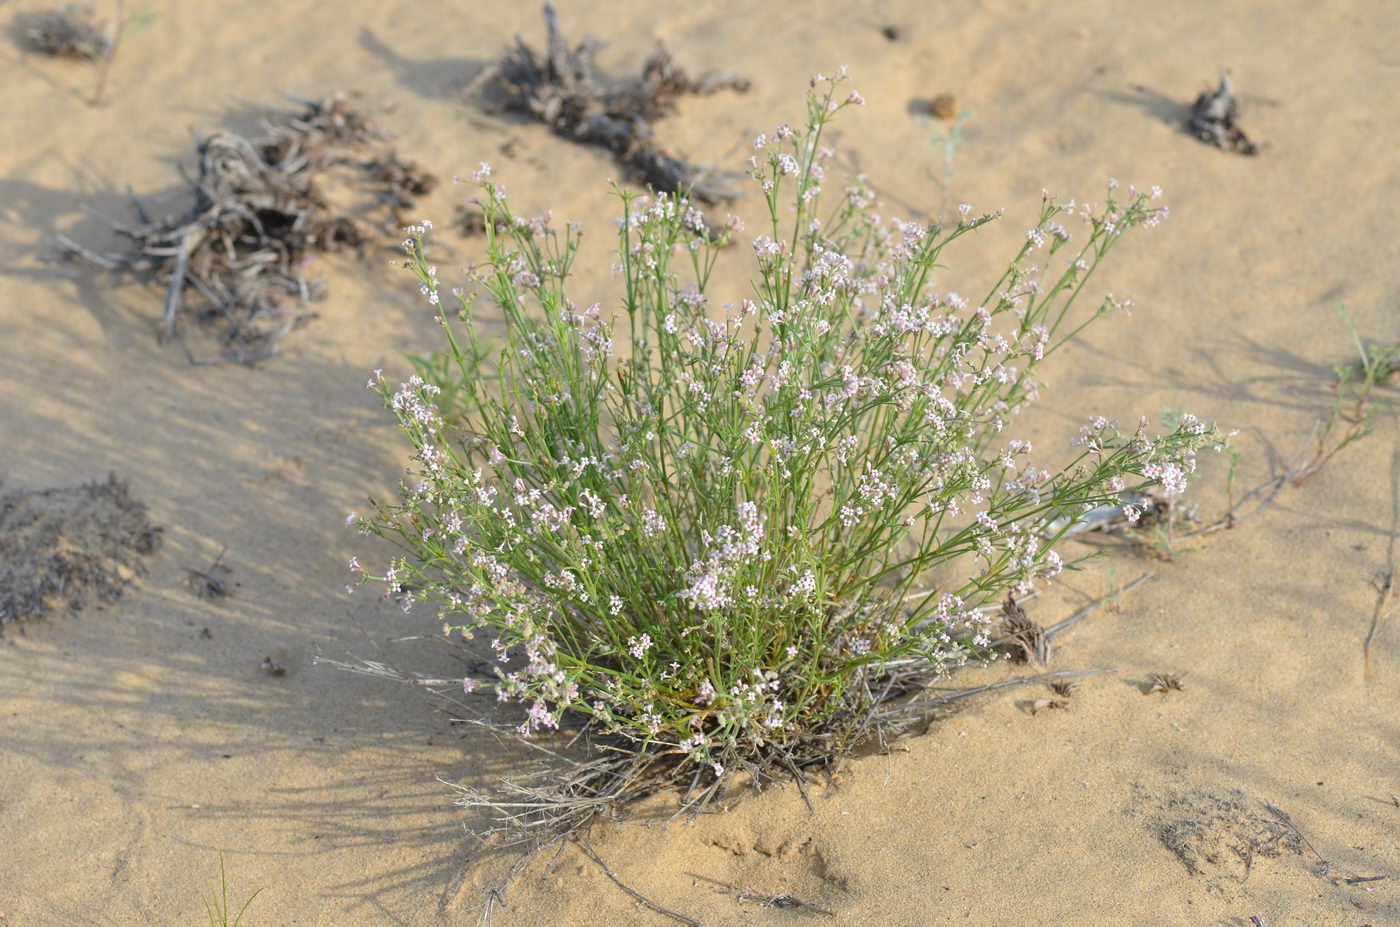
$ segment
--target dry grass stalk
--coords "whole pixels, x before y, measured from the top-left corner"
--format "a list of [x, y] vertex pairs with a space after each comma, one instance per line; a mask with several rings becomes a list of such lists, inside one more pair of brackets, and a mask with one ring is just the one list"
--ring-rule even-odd
[[1125, 586], [1093, 601], [1071, 616], [1045, 629], [1044, 634], [1047, 640], [1052, 641], [1058, 635], [1078, 623], [1092, 614], [1105, 604], [1127, 594], [1155, 576], [1152, 571], [1144, 574]]
[[498, 105], [507, 111], [530, 115], [545, 123], [559, 136], [608, 149], [637, 181], [664, 192], [690, 191], [693, 197], [708, 204], [733, 199], [739, 195], [729, 184], [740, 175], [703, 168], [663, 152], [656, 143], [650, 123], [674, 111], [677, 99], [686, 95], [707, 95], [723, 89], [746, 91], [750, 83], [733, 74], [708, 74], [692, 80], [659, 42], [638, 78], [620, 82], [604, 80], [596, 71], [593, 59], [599, 45], [590, 37], [571, 48], [561, 34], [553, 5], [543, 7], [547, 31], [547, 50], [542, 54], [520, 40], [502, 59], [478, 76], [467, 89], [468, 96], [494, 89]]
[[736, 899], [742, 901], [746, 900], [755, 901], [762, 907], [800, 909], [831, 917], [837, 917], [836, 912], [814, 905], [788, 893], [771, 893], [759, 891], [747, 886], [710, 877], [693, 872], [686, 872], [693, 878], [723, 887], [735, 893]]
[[1372, 647], [1376, 635], [1385, 617], [1387, 617], [1397, 581], [1400, 577], [1400, 564], [1394, 564], [1391, 569], [1389, 575], [1382, 578], [1378, 584], [1379, 590], [1378, 598], [1363, 646], [1364, 679], [1368, 682], [1373, 680]]
[[188, 582], [197, 596], [202, 599], [219, 599], [231, 594], [227, 578], [233, 572], [232, 568], [222, 563], [224, 555], [228, 552], [226, 545], [207, 569], [201, 570], [185, 567]]
[[[319, 101], [299, 100], [301, 112], [274, 114], [261, 137], [249, 139], [231, 132], [219, 132], [197, 143], [198, 175], [193, 182], [194, 203], [183, 215], [154, 219], [136, 202], [137, 225], [107, 222], [134, 244], [129, 253], [98, 254], [61, 235], [59, 241], [66, 254], [113, 271], [131, 272], [166, 286], [162, 338], [176, 336], [180, 316], [186, 311], [216, 328], [223, 360], [249, 364], [274, 355], [279, 339], [314, 316], [306, 306], [323, 294], [322, 286], [307, 279], [303, 267], [313, 254], [348, 249], [362, 251], [369, 242], [404, 225], [402, 212], [435, 186], [435, 178], [389, 151], [375, 151], [372, 144], [384, 137], [339, 94]], [[338, 184], [374, 197], [377, 222], [333, 206], [323, 187]]]
[[702, 922], [664, 907], [653, 901], [622, 881], [620, 877], [608, 866], [586, 840], [581, 840], [578, 844], [583, 852], [598, 865], [604, 874], [619, 887], [643, 906], [657, 913], [692, 927], [705, 927]]

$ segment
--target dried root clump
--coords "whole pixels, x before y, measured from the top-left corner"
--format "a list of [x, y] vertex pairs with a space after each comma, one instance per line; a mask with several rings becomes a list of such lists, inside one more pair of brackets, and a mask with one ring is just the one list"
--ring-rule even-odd
[[1043, 710], [1057, 710], [1068, 711], [1071, 706], [1073, 696], [1079, 687], [1079, 682], [1052, 682], [1049, 687], [1054, 695], [1050, 697], [1043, 697], [1035, 699], [1030, 706], [1030, 714], [1036, 714]]
[[999, 637], [993, 641], [993, 649], [1008, 656], [1016, 663], [1027, 663], [1038, 667], [1047, 665], [1050, 657], [1050, 642], [1045, 630], [1028, 616], [1024, 608], [1009, 594], [1002, 606], [1002, 620]]
[[1152, 674], [1147, 688], [1144, 694], [1150, 695], [1158, 693], [1165, 694], [1176, 691], [1184, 691], [1184, 682], [1181, 674], [1167, 673]]
[[385, 136], [338, 94], [320, 101], [297, 100], [303, 109], [294, 113], [270, 111], [262, 137], [250, 138], [221, 131], [197, 143], [198, 174], [193, 183], [194, 203], [185, 214], [154, 219], [136, 202], [138, 225], [111, 224], [134, 244], [126, 254], [98, 254], [60, 235], [59, 240], [66, 254], [114, 271], [129, 271], [166, 286], [163, 337], [175, 336], [180, 315], [187, 312], [212, 328], [225, 360], [249, 364], [273, 355], [279, 338], [313, 317], [307, 305], [324, 294], [322, 286], [307, 279], [303, 268], [315, 254], [350, 249], [361, 252], [376, 239], [388, 242], [406, 222], [404, 212], [435, 187], [437, 178], [395, 154], [373, 147]]
[[112, 50], [112, 38], [96, 23], [92, 8], [80, 5], [62, 5], [47, 11], [21, 17], [17, 25], [19, 35], [24, 46], [32, 51], [53, 57], [95, 61], [105, 58]]
[[544, 11], [548, 35], [547, 51], [541, 54], [520, 40], [503, 58], [477, 78], [468, 92], [495, 91], [496, 103], [507, 111], [532, 115], [565, 138], [608, 149], [637, 181], [664, 192], [689, 191], [694, 198], [707, 203], [731, 200], [739, 195], [731, 184], [737, 175], [703, 168], [663, 152], [656, 144], [650, 123], [674, 111], [677, 99], [685, 95], [707, 95], [723, 89], [747, 91], [748, 80], [733, 74], [708, 74], [692, 80], [661, 44], [644, 65], [641, 77], [625, 82], [607, 82], [596, 73], [593, 60], [598, 44], [589, 37], [571, 49], [560, 33], [555, 8], [546, 3]]
[[161, 529], [149, 523], [144, 505], [130, 496], [126, 484], [112, 476], [106, 481], [75, 487], [40, 490], [16, 490], [0, 496], [0, 625], [43, 616], [57, 610], [77, 610], [90, 603], [109, 604], [119, 598], [141, 569], [140, 557], [154, 551], [161, 543]]
[[1239, 106], [1228, 71], [1223, 70], [1217, 90], [1200, 93], [1192, 107], [1188, 123], [1189, 130], [1199, 139], [1224, 150], [1248, 156], [1256, 155], [1259, 149], [1236, 123]]

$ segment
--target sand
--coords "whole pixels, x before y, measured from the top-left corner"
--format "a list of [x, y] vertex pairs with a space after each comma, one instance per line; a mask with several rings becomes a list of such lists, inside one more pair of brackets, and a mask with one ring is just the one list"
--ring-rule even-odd
[[[114, 240], [82, 207], [120, 215], [128, 183], [143, 198], [176, 191], [191, 131], [252, 125], [235, 98], [273, 103], [277, 92], [357, 91], [406, 156], [447, 177], [491, 160], [525, 214], [550, 208], [591, 228], [576, 286], [607, 296], [611, 161], [531, 125], [486, 116], [456, 92], [517, 33], [540, 37], [535, 4], [207, 1], [150, 5], [158, 16], [126, 36], [103, 107], [85, 105], [92, 68], [0, 50], [7, 127], [0, 162], [0, 468], [6, 489], [72, 485], [118, 473], [164, 529], [164, 544], [119, 604], [5, 630], [0, 652], [0, 924], [195, 923], [222, 850], [235, 897], [262, 890], [244, 924], [472, 924], [492, 868], [476, 862], [446, 781], [486, 784], [524, 762], [519, 750], [463, 729], [414, 690], [312, 664], [315, 655], [366, 657], [436, 673], [460, 672], [426, 617], [343, 591], [346, 557], [375, 551], [342, 525], [346, 512], [393, 488], [406, 448], [364, 382], [370, 369], [405, 370], [400, 352], [432, 349], [436, 328], [389, 252], [320, 261], [331, 296], [262, 368], [188, 366], [177, 348], [156, 343], [162, 293], [49, 260], [56, 231], [101, 248]], [[711, 926], [824, 922], [814, 911], [763, 906], [692, 874], [801, 898], [857, 925], [931, 924], [1380, 925], [1400, 922], [1400, 882], [1344, 880], [1400, 872], [1400, 620], [1380, 630], [1367, 683], [1360, 648], [1400, 526], [1400, 454], [1393, 408], [1370, 437], [1240, 528], [1195, 542], [1171, 564], [1122, 548], [1028, 604], [1043, 625], [1149, 569], [1154, 579], [1059, 639], [1055, 667], [1115, 669], [1086, 680], [1069, 711], [1028, 712], [1040, 687], [990, 695], [810, 790], [811, 812], [791, 785], [748, 798], [727, 812], [660, 828], [638, 819], [596, 829], [592, 846], [623, 881], [665, 906]], [[847, 64], [871, 105], [838, 123], [842, 157], [869, 173], [896, 215], [925, 216], [939, 207], [938, 155], [908, 105], [951, 92], [970, 115], [956, 162], [953, 199], [1008, 211], [1007, 221], [950, 255], [949, 290], [982, 282], [1029, 225], [1041, 191], [1100, 200], [1106, 176], [1165, 187], [1172, 220], [1124, 242], [1101, 285], [1137, 303], [1062, 354], [1023, 433], [1050, 447], [1092, 412], [1132, 420], [1181, 407], [1240, 431], [1242, 486], [1264, 481], [1297, 452], [1328, 407], [1331, 370], [1351, 349], [1330, 307], [1342, 301], [1368, 338], [1400, 341], [1395, 88], [1400, 80], [1400, 8], [1384, 2], [972, 3], [657, 4], [563, 1], [564, 28], [608, 39], [601, 64], [630, 74], [659, 37], [688, 69], [738, 70], [754, 81], [750, 93], [688, 100], [658, 130], [672, 150], [738, 167], [752, 135], [798, 117], [807, 75]], [[494, 915], [501, 925], [662, 924], [573, 847], [537, 859]], [[1259, 157], [1229, 155], [1185, 136], [1175, 122], [1222, 65], [1232, 69]], [[185, 570], [206, 568], [226, 545], [231, 596], [197, 598]], [[1223, 505], [1224, 459], [1208, 458], [1195, 497], [1208, 514]], [[443, 226], [470, 192], [447, 183], [421, 209]], [[1183, 692], [1143, 695], [1156, 672], [1185, 673]], [[959, 674], [955, 686], [1007, 678], [1018, 670], [1001, 665]], [[470, 261], [474, 243], [444, 235], [452, 267]], [[739, 248], [722, 283], [738, 294], [746, 261]], [[1309, 843], [1297, 840], [1265, 803], [1287, 812]]]

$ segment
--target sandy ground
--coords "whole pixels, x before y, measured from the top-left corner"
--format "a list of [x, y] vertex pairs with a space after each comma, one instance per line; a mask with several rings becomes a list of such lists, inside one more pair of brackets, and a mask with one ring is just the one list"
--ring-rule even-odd
[[[456, 91], [516, 33], [540, 37], [534, 3], [150, 2], [158, 17], [126, 38], [106, 106], [84, 105], [92, 69], [0, 49], [6, 143], [0, 149], [0, 474], [7, 488], [55, 486], [122, 474], [167, 539], [133, 592], [116, 606], [9, 630], [0, 640], [0, 924], [190, 924], [223, 850], [235, 895], [262, 889], [246, 925], [471, 924], [492, 868], [476, 866], [444, 780], [485, 784], [523, 762], [517, 749], [467, 733], [412, 691], [311, 663], [351, 654], [446, 674], [457, 658], [431, 641], [428, 619], [343, 593], [345, 557], [374, 552], [341, 525], [346, 512], [395, 484], [404, 446], [362, 382], [372, 368], [404, 369], [398, 351], [432, 348], [436, 332], [409, 284], [384, 261], [325, 260], [322, 314], [261, 369], [188, 366], [178, 350], [155, 343], [161, 293], [48, 261], [55, 231], [101, 247], [112, 239], [81, 207], [120, 215], [127, 183], [144, 197], [177, 190], [191, 131], [250, 124], [235, 98], [272, 102], [278, 87], [313, 96], [334, 88], [359, 91], [405, 154], [446, 177], [490, 159], [527, 214], [547, 207], [606, 231], [612, 162], [530, 126], [486, 117]], [[747, 799], [729, 812], [661, 827], [633, 821], [597, 830], [593, 846], [625, 882], [666, 906], [713, 927], [825, 922], [814, 912], [762, 906], [691, 874], [797, 896], [855, 925], [1131, 924], [1295, 927], [1400, 924], [1400, 628], [1394, 620], [1375, 643], [1375, 680], [1362, 680], [1361, 643], [1400, 524], [1400, 448], [1393, 410], [1374, 435], [1240, 529], [1201, 541], [1171, 565], [1121, 550], [1030, 603], [1044, 625], [1147, 569], [1157, 578], [1063, 638], [1055, 666], [1115, 668], [1085, 682], [1070, 712], [1029, 713], [1030, 688], [988, 697], [811, 790], [811, 813], [792, 786]], [[1400, 340], [1399, 166], [1393, 92], [1400, 83], [1400, 7], [1385, 2], [1057, 3], [1038, 2], [697, 4], [561, 1], [564, 26], [608, 39], [602, 64], [630, 71], [661, 37], [688, 68], [738, 70], [754, 80], [750, 94], [690, 101], [660, 129], [667, 144], [698, 159], [740, 163], [751, 135], [799, 117], [806, 76], [847, 63], [871, 106], [840, 122], [839, 147], [884, 190], [892, 214], [920, 217], [938, 209], [937, 156], [908, 103], [951, 91], [972, 111], [957, 158], [954, 199], [1009, 211], [1007, 221], [951, 256], [948, 290], [982, 281], [1030, 223], [1041, 188], [1094, 200], [1107, 176], [1166, 187], [1172, 220], [1120, 248], [1103, 284], [1139, 306], [1065, 353], [1026, 432], [1048, 447], [1093, 412], [1131, 420], [1170, 405], [1240, 429], [1245, 487], [1277, 473], [1328, 407], [1330, 371], [1351, 349], [1330, 308], [1343, 301], [1369, 338]], [[499, 925], [661, 924], [573, 848], [539, 861], [511, 888]], [[1268, 147], [1255, 160], [1226, 154], [1184, 136], [1175, 120], [1224, 64], [1245, 96], [1244, 126]], [[235, 594], [216, 602], [193, 596], [183, 570], [208, 565], [226, 544]], [[576, 291], [608, 296], [607, 233], [590, 238]], [[1312, 848], [1268, 842], [1269, 802], [1290, 815]], [[1206, 512], [1220, 508], [1223, 460], [1207, 460], [1198, 499]], [[442, 225], [468, 191], [449, 185], [423, 208]], [[1154, 672], [1187, 673], [1184, 692], [1144, 696]], [[1008, 667], [965, 671], [955, 686], [1006, 678]], [[739, 248], [725, 282], [738, 294], [746, 259]], [[289, 670], [278, 678], [259, 668], [269, 654]]]

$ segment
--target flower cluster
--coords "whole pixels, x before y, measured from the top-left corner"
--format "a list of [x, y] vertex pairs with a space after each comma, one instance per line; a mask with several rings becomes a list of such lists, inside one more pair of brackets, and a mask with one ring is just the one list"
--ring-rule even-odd
[[[770, 223], [753, 238], [753, 290], [726, 304], [709, 290], [711, 271], [736, 223], [719, 232], [683, 197], [623, 194], [616, 259], [621, 308], [606, 316], [596, 301], [581, 309], [564, 290], [580, 230], [515, 217], [486, 165], [474, 174], [485, 195], [487, 259], [473, 275], [506, 325], [506, 337], [488, 351], [473, 320], [471, 300], [457, 290], [461, 327], [442, 307], [437, 274], [424, 255], [424, 227], [409, 229], [409, 265], [444, 323], [453, 373], [450, 382], [372, 380], [414, 444], [414, 482], [400, 503], [355, 521], [362, 529], [394, 539], [404, 552], [378, 576], [354, 563], [356, 582], [378, 581], [406, 607], [426, 603], [450, 631], [488, 634], [497, 657], [496, 695], [523, 704], [522, 734], [556, 726], [566, 710], [648, 749], [669, 750], [712, 771], [796, 748], [841, 751], [879, 705], [891, 673], [923, 666], [927, 678], [985, 652], [988, 631], [981, 606], [1065, 567], [1055, 546], [1078, 514], [1154, 484], [1177, 494], [1213, 431], [1188, 416], [1172, 434], [1122, 436], [1103, 418], [1084, 426], [1069, 460], [1047, 470], [1032, 462], [1030, 444], [1002, 434], [1037, 391], [1035, 369], [1089, 321], [1128, 304], [1110, 297], [1086, 314], [1077, 305], [1093, 270], [1128, 230], [1165, 217], [1153, 193], [1110, 198], [1102, 208], [1044, 198], [1038, 220], [999, 281], [979, 303], [944, 288], [944, 248], [995, 218], [963, 207], [948, 228], [886, 218], [863, 178], [848, 179], [823, 206], [833, 156], [821, 139], [835, 113], [864, 102], [838, 78], [817, 82], [802, 130], [783, 125], [756, 140], [750, 170], [768, 205]], [[438, 404], [444, 387], [458, 400], [460, 414], [446, 416]]]

